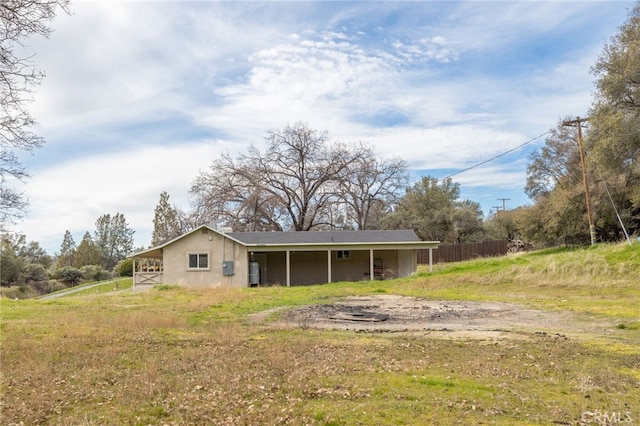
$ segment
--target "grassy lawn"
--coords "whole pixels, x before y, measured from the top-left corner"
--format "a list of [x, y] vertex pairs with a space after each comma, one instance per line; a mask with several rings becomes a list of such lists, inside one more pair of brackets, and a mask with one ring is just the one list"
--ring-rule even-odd
[[[121, 291], [131, 289], [133, 282], [133, 278], [114, 278], [114, 279], [97, 282], [90, 282], [74, 288], [72, 289], [77, 289], [77, 291], [68, 295], [69, 296], [64, 295], [61, 297], [67, 297], [71, 296], [75, 297], [80, 296], [95, 294], [110, 293], [116, 291]], [[70, 289], [66, 289], [61, 291], [52, 294], [60, 293], [64, 294]]]
[[0, 288], [0, 297], [6, 297], [13, 299], [39, 298], [52, 296], [55, 297], [66, 297], [65, 293], [72, 291], [74, 296], [80, 295], [104, 293], [129, 289], [132, 287], [132, 278], [123, 278], [120, 277], [103, 281], [93, 281], [85, 282], [74, 287], [65, 288], [57, 291], [41, 295], [39, 295], [35, 289], [26, 287], [21, 288], [17, 286], [11, 287], [4, 287]]
[[[85, 425], [288, 424], [346, 425], [371, 424], [466, 424], [528, 425], [640, 423], [640, 244], [606, 246], [577, 250], [549, 250], [514, 257], [485, 259], [435, 267], [434, 272], [396, 280], [285, 288], [281, 287], [241, 289], [221, 288], [198, 291], [166, 286], [144, 293], [121, 292], [100, 294], [92, 292], [46, 301], [1, 299], [0, 350], [2, 371], [0, 417], [2, 424], [81, 424]], [[304, 327], [277, 328], [269, 322], [249, 321], [248, 315], [269, 309], [334, 302], [350, 295], [396, 294], [438, 300], [503, 301], [552, 312], [570, 312], [582, 323], [610, 324], [606, 331], [550, 333], [543, 329], [527, 332], [514, 330], [505, 338], [471, 337], [463, 338], [425, 331], [389, 333], [320, 330]]]
[[123, 278], [120, 277], [102, 281], [87, 282], [74, 287], [67, 288], [40, 296], [45, 298], [72, 297], [82, 296], [96, 294], [110, 293], [118, 291], [128, 290], [132, 288], [133, 280], [134, 279], [125, 277]]

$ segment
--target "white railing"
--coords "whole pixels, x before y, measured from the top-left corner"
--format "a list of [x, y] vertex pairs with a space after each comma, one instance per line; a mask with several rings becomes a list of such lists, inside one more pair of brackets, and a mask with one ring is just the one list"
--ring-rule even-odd
[[152, 285], [163, 284], [163, 272], [136, 272], [134, 275], [134, 285]]

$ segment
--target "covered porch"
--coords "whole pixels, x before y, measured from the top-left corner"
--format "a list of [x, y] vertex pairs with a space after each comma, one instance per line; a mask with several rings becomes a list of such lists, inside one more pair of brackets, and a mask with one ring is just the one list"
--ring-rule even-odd
[[[402, 249], [386, 247], [375, 248], [357, 247], [343, 247], [339, 250], [332, 248], [286, 248], [264, 247], [248, 252], [249, 276], [249, 286], [268, 285], [277, 285], [290, 286], [319, 284], [343, 281], [384, 280], [410, 275], [417, 270], [416, 250], [412, 248]], [[433, 248], [428, 248], [430, 255]]]
[[161, 249], [148, 252], [145, 252], [143, 257], [132, 257], [133, 267], [133, 286], [153, 286], [161, 284], [164, 284], [164, 266]]

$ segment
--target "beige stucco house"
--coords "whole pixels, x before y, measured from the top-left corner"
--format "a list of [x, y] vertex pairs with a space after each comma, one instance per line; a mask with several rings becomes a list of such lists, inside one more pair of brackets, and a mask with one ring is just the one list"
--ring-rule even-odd
[[347, 231], [291, 232], [222, 232], [203, 225], [183, 235], [158, 246], [134, 254], [134, 286], [166, 284], [205, 288], [223, 285], [242, 287], [265, 285], [305, 285], [344, 281], [372, 280], [407, 276], [417, 272], [417, 249], [428, 249], [431, 257], [432, 250], [438, 247], [439, 242], [420, 241], [413, 230]]

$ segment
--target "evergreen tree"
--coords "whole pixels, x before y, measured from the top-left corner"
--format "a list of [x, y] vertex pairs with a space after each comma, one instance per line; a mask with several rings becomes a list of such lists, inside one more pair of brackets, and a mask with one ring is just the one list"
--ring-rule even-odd
[[389, 214], [383, 218], [383, 226], [388, 229], [414, 229], [420, 239], [453, 243], [454, 242], [465, 242], [477, 240], [482, 227], [482, 213], [478, 203], [467, 200], [459, 201], [460, 191], [459, 184], [454, 182], [449, 178], [439, 182], [436, 177], [426, 176], [407, 189], [394, 212]]
[[[627, 20], [619, 29], [618, 33], [605, 46], [592, 71], [596, 78], [595, 102], [590, 112], [590, 123], [591, 127], [587, 142], [593, 162], [597, 168], [596, 178], [606, 182], [622, 218], [629, 228], [630, 233], [640, 232], [640, 1], [631, 11]], [[616, 223], [611, 206], [606, 202], [609, 221]], [[603, 210], [595, 213], [600, 217], [607, 212]]]
[[528, 158], [526, 192], [536, 205], [521, 209], [517, 214], [515, 219], [522, 237], [529, 241], [534, 241], [539, 244], [554, 244], [559, 241], [580, 241], [589, 239], [581, 161], [576, 128], [563, 125], [564, 121], [559, 121], [555, 128], [551, 129], [543, 147], [532, 152]]
[[59, 268], [66, 266], [72, 266], [76, 252], [76, 244], [69, 230], [66, 230], [63, 239], [60, 249], [60, 252], [57, 257], [57, 264]]
[[169, 203], [169, 194], [164, 190], [160, 195], [160, 200], [154, 211], [153, 229], [151, 245], [155, 246], [178, 236], [187, 231], [183, 217], [183, 216], [177, 208]]
[[3, 247], [0, 247], [0, 285], [10, 285], [19, 281], [21, 273], [22, 265], [21, 259], [17, 257], [13, 245], [9, 239], [3, 239], [0, 243]]
[[[582, 132], [586, 171], [589, 189], [591, 217], [596, 228], [598, 240], [617, 241], [624, 238], [616, 210], [629, 233], [640, 233], [640, 1], [630, 13], [628, 20], [619, 28], [619, 32], [607, 43], [591, 71], [596, 77], [595, 98]], [[570, 119], [559, 123], [556, 129], [552, 129], [543, 148], [532, 153], [527, 169], [527, 184], [525, 191], [535, 201], [535, 205], [521, 210], [515, 218], [524, 237], [539, 243], [584, 243], [590, 240], [587, 216], [587, 209], [577, 128], [566, 124]]]
[[42, 265], [46, 270], [50, 267], [52, 263], [52, 259], [40, 245], [37, 241], [32, 241], [18, 254], [25, 259], [25, 262], [30, 263]]
[[103, 269], [111, 270], [118, 262], [126, 257], [133, 250], [133, 236], [135, 231], [130, 228], [123, 214], [118, 213], [113, 216], [106, 214], [99, 217], [96, 222], [96, 229], [94, 235], [94, 241], [101, 256]]
[[85, 232], [85, 233], [81, 242], [78, 246], [76, 252], [73, 265], [76, 268], [80, 268], [84, 266], [91, 265], [102, 265], [102, 261], [100, 253], [89, 232]]

